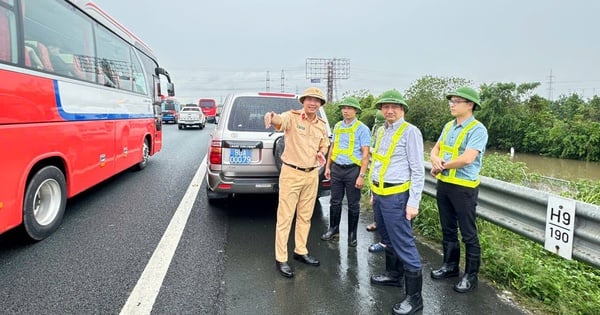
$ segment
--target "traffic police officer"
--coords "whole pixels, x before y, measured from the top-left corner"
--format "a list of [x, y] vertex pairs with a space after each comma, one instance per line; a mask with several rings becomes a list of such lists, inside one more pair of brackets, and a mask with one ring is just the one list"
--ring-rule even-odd
[[291, 278], [295, 275], [288, 261], [287, 245], [293, 219], [296, 214], [294, 259], [306, 264], [319, 267], [320, 262], [315, 258], [309, 255], [306, 245], [318, 189], [319, 176], [318, 171], [319, 167], [324, 166], [330, 142], [328, 138], [325, 121], [317, 117], [318, 110], [326, 101], [321, 90], [315, 87], [311, 87], [306, 89], [299, 99], [303, 106], [302, 110], [291, 110], [278, 115], [273, 112], [266, 113], [264, 117], [265, 127], [269, 128], [272, 124], [278, 131], [284, 130], [285, 147], [281, 157], [282, 161], [282, 166], [279, 179], [279, 201], [277, 215], [275, 242], [275, 257], [277, 270], [285, 277]]

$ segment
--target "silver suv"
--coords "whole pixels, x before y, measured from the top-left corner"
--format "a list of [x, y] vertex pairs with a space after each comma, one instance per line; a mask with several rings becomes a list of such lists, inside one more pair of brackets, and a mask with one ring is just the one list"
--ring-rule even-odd
[[[209, 201], [229, 197], [235, 194], [265, 194], [278, 192], [278, 182], [281, 165], [280, 157], [284, 147], [283, 133], [274, 131], [273, 126], [265, 130], [264, 119], [264, 114], [271, 111], [279, 113], [293, 109], [302, 109], [296, 94], [276, 93], [245, 93], [230, 95], [225, 99], [216, 129], [212, 133], [209, 145], [207, 161], [207, 196]], [[324, 178], [324, 168], [320, 168], [320, 175], [319, 196], [329, 195], [330, 189], [330, 181]], [[321, 107], [318, 114], [326, 123], [329, 137], [331, 138], [331, 131], [324, 111]]]

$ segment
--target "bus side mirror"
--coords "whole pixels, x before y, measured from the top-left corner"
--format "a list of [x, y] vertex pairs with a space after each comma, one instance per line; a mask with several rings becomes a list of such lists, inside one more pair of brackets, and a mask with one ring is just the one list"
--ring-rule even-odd
[[175, 96], [174, 84], [170, 82], [168, 82], [167, 85], [167, 91], [169, 96]]

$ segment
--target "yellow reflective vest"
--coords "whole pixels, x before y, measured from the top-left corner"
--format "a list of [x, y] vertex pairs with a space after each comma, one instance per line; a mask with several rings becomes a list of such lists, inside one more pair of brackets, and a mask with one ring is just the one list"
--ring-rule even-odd
[[[360, 121], [357, 120], [351, 127], [341, 127], [341, 121], [337, 123], [334, 129], [335, 138], [334, 141], [334, 148], [332, 152], [331, 160], [335, 161], [337, 156], [341, 154], [347, 155], [350, 160], [356, 165], [361, 166], [361, 160], [357, 159], [354, 155], [355, 134], [356, 131], [360, 125]], [[349, 133], [349, 139], [348, 148], [340, 149], [340, 135], [345, 133]]]
[[[479, 121], [473, 120], [460, 132], [453, 146], [445, 145], [446, 138], [455, 121], [450, 121], [445, 125], [440, 143], [439, 157], [443, 158], [446, 152], [451, 154], [451, 159], [456, 159], [459, 155], [459, 149], [469, 130], [470, 130], [480, 123]], [[435, 177], [442, 182], [450, 183], [465, 187], [474, 188], [478, 186], [480, 182], [480, 179], [472, 180], [464, 179], [456, 177], [456, 173], [457, 169], [448, 169], [448, 175], [440, 173]]]
[[409, 190], [411, 181], [408, 181], [400, 185], [389, 187], [384, 187], [384, 176], [390, 164], [391, 157], [397, 144], [409, 123], [403, 122], [393, 136], [390, 144], [385, 154], [381, 154], [377, 153], [384, 132], [384, 128], [379, 128], [374, 152], [372, 154], [372, 160], [369, 173], [369, 179], [374, 169], [375, 161], [379, 161], [382, 165], [379, 173], [377, 186], [372, 182], [369, 183], [371, 190], [378, 195], [389, 195], [401, 193]]

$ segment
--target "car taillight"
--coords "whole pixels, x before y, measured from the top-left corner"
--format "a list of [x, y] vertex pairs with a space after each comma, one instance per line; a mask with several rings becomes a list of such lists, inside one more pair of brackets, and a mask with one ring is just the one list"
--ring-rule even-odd
[[222, 149], [221, 140], [215, 139], [217, 140], [212, 140], [211, 143], [209, 154], [209, 158], [210, 164], [222, 164]]
[[232, 186], [233, 185], [229, 184], [222, 183], [218, 185], [218, 188], [224, 190], [230, 190]]

